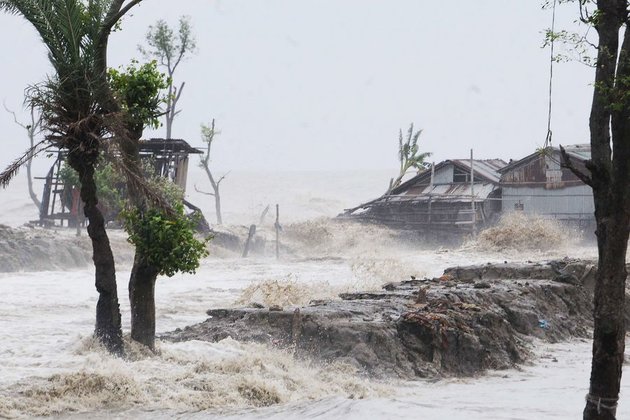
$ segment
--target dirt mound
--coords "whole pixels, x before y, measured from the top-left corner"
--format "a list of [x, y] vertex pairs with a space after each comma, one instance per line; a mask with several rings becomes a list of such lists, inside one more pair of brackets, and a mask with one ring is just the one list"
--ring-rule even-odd
[[319, 300], [298, 308], [258, 308], [209, 310], [210, 319], [202, 323], [166, 334], [164, 338], [175, 341], [197, 340], [218, 341], [229, 337], [241, 341], [250, 341], [283, 346], [293, 349], [297, 354], [328, 362], [345, 362], [373, 375], [409, 377], [443, 375], [474, 375], [486, 369], [508, 368], [526, 360], [530, 354], [526, 336], [554, 341], [587, 336], [592, 325], [592, 295], [589, 289], [596, 272], [592, 262], [575, 260], [561, 260], [547, 263], [509, 264], [491, 264], [447, 269], [442, 277], [430, 279], [417, 279], [387, 284], [380, 291], [345, 293], [340, 295], [341, 300]]

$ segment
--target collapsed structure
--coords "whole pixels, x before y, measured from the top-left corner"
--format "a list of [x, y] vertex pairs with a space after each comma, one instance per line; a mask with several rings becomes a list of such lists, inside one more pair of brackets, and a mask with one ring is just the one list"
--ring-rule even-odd
[[[44, 225], [65, 224], [73, 225], [82, 219], [80, 215], [81, 201], [78, 188], [68, 185], [63, 178], [62, 173], [67, 152], [60, 150], [46, 177], [42, 178], [45, 182], [41, 202], [39, 224]], [[183, 139], [169, 139], [153, 138], [149, 140], [140, 140], [139, 154], [142, 160], [150, 163], [155, 175], [168, 178], [185, 192], [187, 178], [189, 154], [202, 154], [204, 152], [191, 146]], [[199, 210], [193, 206], [189, 206], [195, 210]]]
[[[339, 217], [370, 221], [396, 228], [427, 232], [463, 233], [475, 231], [495, 222], [503, 212], [522, 211], [528, 214], [557, 220], [582, 228], [594, 224], [594, 208], [591, 189], [568, 169], [563, 167], [559, 148], [548, 147], [516, 161], [506, 162], [500, 159], [456, 159], [443, 161], [422, 172], [378, 198], [346, 211]], [[586, 161], [590, 158], [590, 145], [572, 145], [564, 148], [576, 167], [584, 170]]]
[[469, 231], [484, 225], [495, 218], [501, 210], [499, 181], [500, 177], [498, 170], [507, 164], [498, 158], [489, 160], [446, 160], [419, 174], [377, 199], [345, 212], [345, 216], [378, 222], [392, 227], [426, 231], [436, 230], [441, 231]]

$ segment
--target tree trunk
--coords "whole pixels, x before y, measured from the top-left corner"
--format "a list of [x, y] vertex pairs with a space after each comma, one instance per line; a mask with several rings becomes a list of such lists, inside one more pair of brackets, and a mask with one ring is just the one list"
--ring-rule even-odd
[[624, 310], [625, 288], [627, 274], [626, 270], [625, 259], [627, 248], [628, 231], [618, 226], [628, 226], [629, 221], [627, 217], [617, 218], [611, 217], [599, 222], [597, 229], [599, 258], [595, 289], [594, 308], [593, 357], [589, 393], [586, 406], [583, 414], [585, 419], [607, 419], [611, 420], [616, 418], [616, 403], [619, 395], [625, 347], [625, 325]]
[[173, 73], [169, 64], [168, 69], [168, 91], [166, 99], [166, 112], [165, 117], [166, 125], [166, 139], [171, 139], [172, 133], [172, 125], [174, 120], [175, 114], [175, 97], [176, 93], [173, 84]]
[[619, 50], [619, 34], [626, 21], [627, 13], [627, 0], [598, 0], [599, 17], [596, 23], [599, 40], [593, 99], [590, 118], [591, 160], [587, 165], [591, 173], [597, 228], [598, 254], [599, 259], [594, 295], [594, 318], [593, 353], [589, 392], [583, 414], [584, 420], [615, 420], [620, 387], [625, 347], [625, 321], [624, 314], [625, 288], [627, 273], [625, 264], [630, 220], [630, 192], [628, 188], [630, 181], [630, 104], [627, 93], [630, 70], [630, 33], [626, 27], [622, 48]]
[[[33, 188], [32, 171], [32, 159], [29, 159], [26, 165], [29, 196], [34, 204], [38, 209], [41, 213], [41, 203], [36, 194]], [[33, 147], [33, 140], [31, 137], [31, 147]]]
[[147, 346], [153, 351], [155, 348], [155, 330], [156, 326], [155, 311], [155, 297], [154, 292], [156, 279], [158, 274], [158, 270], [149, 264], [145, 263], [144, 258], [136, 253], [129, 283], [129, 295], [131, 311], [131, 338], [136, 341]]
[[[159, 270], [146, 262], [146, 258], [136, 248], [136, 252], [128, 286], [131, 314], [131, 338], [136, 341], [155, 351], [155, 330], [156, 326], [155, 313], [155, 300], [154, 293], [156, 280]], [[143, 177], [139, 152], [139, 141], [142, 136], [143, 128], [142, 124], [128, 125], [129, 138], [121, 144], [124, 162], [134, 174], [140, 178]], [[146, 208], [146, 204], [140, 193], [134, 190], [132, 184], [128, 184], [129, 197], [132, 204], [138, 208]]]
[[210, 182], [214, 192], [215, 206], [216, 217], [218, 225], [222, 225], [221, 200], [219, 191], [220, 187], [219, 183], [215, 180], [209, 168], [208, 163], [208, 159], [207, 159], [201, 163], [203, 163], [203, 167], [205, 171]]
[[215, 208], [217, 220], [217, 225], [222, 225], [221, 203], [221, 199], [218, 186], [216, 187], [214, 196], [215, 200]]
[[166, 115], [166, 139], [171, 139], [172, 135], [172, 126], [174, 118], [174, 114], [169, 110]]
[[97, 155], [97, 150], [90, 154], [86, 153], [79, 154], [71, 152], [68, 158], [69, 165], [78, 172], [81, 185], [81, 198], [84, 204], [84, 213], [89, 223], [87, 230], [92, 243], [95, 272], [95, 285], [99, 295], [96, 311], [96, 318], [95, 335], [112, 354], [123, 355], [123, 345], [120, 310], [118, 301], [114, 258], [106, 231], [104, 218], [97, 206], [98, 202], [96, 186], [94, 178], [94, 160], [93, 155]]

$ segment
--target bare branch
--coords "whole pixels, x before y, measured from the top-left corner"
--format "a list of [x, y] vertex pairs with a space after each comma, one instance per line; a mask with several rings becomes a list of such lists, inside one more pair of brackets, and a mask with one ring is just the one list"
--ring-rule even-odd
[[196, 184], [195, 183], [194, 187], [197, 192], [207, 195], [211, 196], [215, 196], [215, 194], [213, 193], [203, 191], [199, 189], [198, 188]]
[[173, 100], [172, 107], [175, 108], [175, 106], [179, 100], [182, 92], [185, 86], [185, 82], [182, 82], [179, 89], [176, 90], [176, 95], [174, 99]]
[[123, 7], [125, 0], [115, 0], [111, 5], [105, 20], [103, 24], [103, 29], [108, 32], [112, 29], [117, 22], [132, 8], [141, 2], [143, 0], [133, 0], [125, 6]]
[[3, 101], [3, 105], [5, 110], [12, 115], [15, 123], [23, 128], [28, 130], [28, 127], [20, 122], [17, 118], [16, 113], [8, 108], [6, 104], [7, 103]]
[[217, 187], [220, 185], [221, 181], [225, 179], [230, 172], [228, 172], [222, 176], [218, 179], [216, 183]]

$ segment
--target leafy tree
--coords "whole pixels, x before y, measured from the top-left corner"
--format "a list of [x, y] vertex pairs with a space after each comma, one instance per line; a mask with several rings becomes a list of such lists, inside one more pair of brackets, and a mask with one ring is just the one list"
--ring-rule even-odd
[[422, 129], [415, 132], [413, 122], [408, 129], [406, 139], [403, 139], [403, 133], [401, 128], [399, 131], [399, 147], [398, 154], [400, 165], [399, 175], [390, 182], [389, 192], [390, 192], [401, 184], [403, 178], [410, 169], [415, 169], [419, 172], [427, 169], [429, 165], [424, 161], [432, 154], [429, 152], [420, 153], [419, 149], [418, 142]]
[[155, 60], [139, 65], [138, 61], [134, 60], [124, 69], [108, 69], [108, 75], [109, 83], [125, 115], [127, 126], [131, 131], [133, 139], [140, 139], [145, 127], [157, 128], [161, 125], [159, 119], [160, 115], [159, 109], [165, 98], [161, 95], [161, 91], [169, 86], [163, 74], [157, 68], [157, 64]]
[[155, 25], [150, 26], [146, 38], [148, 48], [139, 46], [140, 52], [147, 58], [152, 59], [156, 59], [160, 66], [164, 67], [167, 72], [168, 93], [166, 99], [166, 139], [172, 138], [172, 127], [174, 119], [181, 112], [176, 108], [186, 83], [182, 82], [178, 88], [174, 83], [174, 76], [177, 69], [180, 64], [187, 56], [195, 51], [196, 45], [196, 41], [192, 29], [189, 18], [183, 15], [179, 20], [179, 25], [177, 33], [163, 20], [157, 21]]
[[[596, 30], [599, 37], [595, 61], [588, 57], [583, 46], [589, 43], [585, 35], [573, 34], [563, 31], [558, 34], [547, 31], [548, 40], [560, 39], [573, 44], [582, 62], [595, 64], [595, 78], [589, 123], [590, 129], [591, 158], [583, 163], [587, 170], [582, 170], [562, 148], [563, 164], [574, 172], [583, 182], [592, 187], [595, 209], [596, 232], [598, 248], [598, 267], [594, 295], [594, 317], [593, 350], [590, 386], [583, 415], [583, 419], [615, 419], [624, 359], [626, 328], [624, 314], [627, 272], [626, 261], [630, 220], [630, 117], [630, 48], [629, 5], [627, 0], [599, 0], [595, 2], [575, 0], [579, 4], [580, 22]], [[594, 7], [591, 14], [588, 9]]]
[[84, 213], [89, 223], [87, 231], [93, 245], [93, 259], [95, 266], [95, 282], [99, 297], [96, 310], [95, 334], [111, 352], [122, 355], [123, 347], [120, 311], [118, 302], [114, 259], [105, 227], [105, 220], [98, 206], [97, 188], [94, 177], [95, 167], [103, 148], [110, 143], [103, 140], [115, 140], [126, 135], [119, 128], [119, 108], [111, 92], [107, 79], [107, 49], [110, 34], [121, 18], [143, 0], [0, 0], [0, 10], [22, 16], [35, 28], [48, 51], [48, 56], [54, 72], [45, 83], [31, 87], [29, 94], [31, 104], [41, 110], [43, 126], [48, 132], [45, 145], [37, 145], [16, 161], [0, 175], [0, 183], [6, 185], [24, 162], [47, 146], [56, 146], [68, 151], [68, 164], [77, 171], [81, 182], [81, 198], [84, 204]]
[[[143, 255], [147, 264], [152, 266], [159, 274], [171, 277], [178, 272], [193, 273], [199, 266], [199, 259], [208, 254], [203, 241], [196, 240], [194, 232], [197, 221], [185, 215], [181, 190], [172, 194], [174, 213], [170, 215], [158, 208], [151, 208], [144, 210], [132, 207], [124, 212], [124, 226], [129, 236], [129, 242], [135, 245], [138, 252]], [[162, 178], [153, 181], [161, 184], [160, 189], [171, 188], [176, 190], [177, 186]]]
[[155, 285], [158, 275], [165, 275], [171, 278], [176, 272], [194, 273], [199, 266], [200, 260], [207, 255], [206, 241], [195, 238], [195, 231], [198, 221], [195, 217], [189, 217], [185, 214], [182, 201], [183, 195], [176, 185], [163, 178], [157, 178], [152, 181], [161, 184], [157, 188], [171, 190], [170, 199], [173, 211], [167, 212], [162, 208], [149, 206], [145, 208], [132, 206], [122, 214], [125, 229], [129, 235], [129, 242], [135, 246], [136, 252], [129, 283], [129, 296], [131, 308], [131, 338], [153, 349], [155, 348]]
[[213, 118], [211, 125], [201, 124], [201, 131], [202, 141], [207, 144], [206, 152], [201, 158], [200, 165], [204, 170], [210, 182], [213, 189], [213, 193], [204, 192], [197, 189], [198, 192], [209, 195], [214, 196], [215, 202], [215, 207], [217, 222], [218, 226], [222, 224], [221, 200], [220, 191], [220, 183], [224, 180], [226, 175], [224, 175], [217, 179], [214, 177], [210, 168], [210, 164], [211, 148], [215, 137], [218, 133], [215, 129], [215, 122]]
[[154, 350], [156, 321], [155, 314], [155, 285], [158, 275], [172, 276], [177, 272], [194, 272], [199, 265], [199, 261], [207, 254], [205, 242], [195, 239], [194, 232], [198, 221], [187, 216], [184, 212], [182, 191], [170, 181], [156, 176], [148, 163], [142, 172], [139, 151], [139, 141], [145, 127], [159, 125], [158, 114], [159, 106], [163, 101], [160, 91], [167, 87], [164, 77], [158, 70], [155, 61], [140, 66], [135, 62], [128, 66], [125, 71], [110, 70], [109, 75], [112, 87], [122, 109], [126, 111], [125, 123], [131, 134], [122, 146], [123, 159], [132, 169], [137, 177], [148, 180], [152, 189], [160, 192], [165, 202], [160, 205], [154, 205], [133, 192], [133, 184], [128, 185], [129, 190], [127, 208], [122, 214], [124, 226], [129, 235], [129, 240], [136, 248], [135, 256], [128, 287], [131, 311], [131, 338]]

